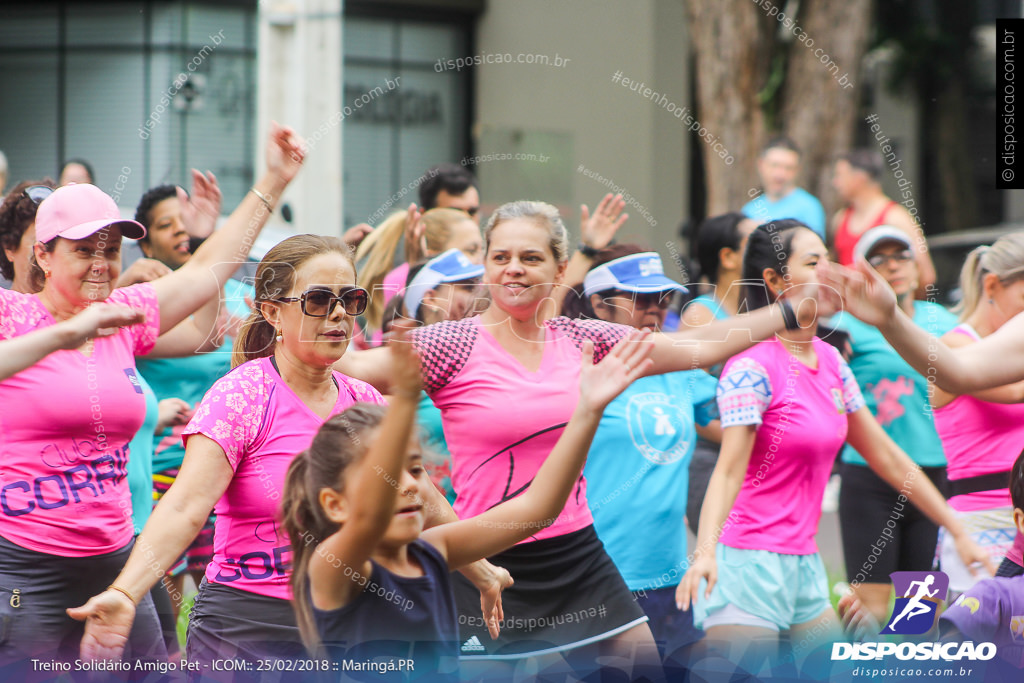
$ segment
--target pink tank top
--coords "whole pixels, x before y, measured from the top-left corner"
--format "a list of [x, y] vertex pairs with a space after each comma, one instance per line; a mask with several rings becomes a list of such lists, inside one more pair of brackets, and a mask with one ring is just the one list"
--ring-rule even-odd
[[[999, 404], [984, 401], [962, 394], [946, 405], [934, 411], [935, 426], [942, 441], [948, 464], [948, 476], [951, 481], [986, 474], [1010, 470], [1014, 462], [1024, 447], [1024, 404]], [[1002, 507], [1010, 504], [1009, 491], [1004, 489], [954, 496], [949, 501], [950, 506], [959, 511], [970, 511]], [[968, 325], [960, 324], [952, 332], [965, 335], [976, 341], [980, 339], [976, 331]]]

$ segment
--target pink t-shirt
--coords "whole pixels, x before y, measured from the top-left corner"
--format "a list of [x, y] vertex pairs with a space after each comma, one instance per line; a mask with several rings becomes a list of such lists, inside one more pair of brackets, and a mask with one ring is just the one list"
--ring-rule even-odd
[[[147, 404], [136, 373], [134, 356], [151, 350], [160, 330], [158, 301], [151, 284], [141, 284], [114, 290], [106, 302], [135, 307], [145, 312], [146, 322], [120, 329], [116, 335], [96, 339], [91, 357], [76, 350], [59, 350], [0, 384], [0, 536], [33, 551], [67, 557], [82, 557], [112, 552], [128, 544], [133, 536], [132, 507], [126, 473], [129, 443], [142, 424]], [[0, 289], [0, 339], [9, 339], [56, 324], [37, 296]]]
[[718, 400], [722, 429], [740, 425], [758, 425], [746, 476], [719, 541], [733, 548], [766, 550], [783, 554], [805, 555], [817, 552], [815, 538], [824, 490], [834, 461], [848, 433], [847, 415], [866, 405], [852, 373], [835, 348], [815, 337], [812, 344], [818, 359], [817, 370], [804, 365], [773, 337], [735, 356], [726, 364], [719, 382]]
[[[277, 523], [287, 469], [294, 456], [308, 447], [323, 421], [284, 382], [267, 356], [241, 364], [215, 383], [206, 395], [184, 431], [183, 438], [187, 446], [188, 435], [200, 433], [216, 442], [224, 451], [234, 475], [227, 489], [215, 506], [214, 556], [206, 571], [207, 580], [265, 596], [291, 599], [287, 573], [290, 569], [290, 547], [287, 536]], [[335, 372], [334, 378], [339, 387], [337, 401], [330, 414], [336, 415], [357, 402], [384, 403], [382, 396], [371, 385]]]
[[[420, 355], [426, 391], [441, 412], [445, 437], [453, 458], [452, 483], [457, 495], [454, 507], [460, 518], [472, 517], [522, 493], [527, 488], [562, 433], [579, 399], [580, 348], [585, 338], [595, 342], [595, 363], [632, 329], [599, 321], [572, 320], [562, 317], [546, 321], [543, 359], [537, 372], [529, 372], [499, 344], [477, 317], [456, 321], [446, 321], [415, 330], [414, 342]], [[594, 523], [586, 501], [586, 484], [582, 475], [555, 523], [533, 535], [528, 540], [551, 538], [582, 529]]]
[[[942, 441], [948, 464], [947, 469], [949, 480], [956, 480], [986, 474], [1011, 470], [1014, 462], [1024, 446], [1024, 404], [1000, 404], [983, 401], [967, 395], [962, 395], [934, 412], [935, 427]], [[949, 501], [950, 506], [959, 511], [971, 511], [1003, 507], [1011, 504], [1008, 487], [996, 490], [953, 496]], [[976, 341], [980, 338], [970, 325], [960, 324], [952, 332], [965, 335]]]

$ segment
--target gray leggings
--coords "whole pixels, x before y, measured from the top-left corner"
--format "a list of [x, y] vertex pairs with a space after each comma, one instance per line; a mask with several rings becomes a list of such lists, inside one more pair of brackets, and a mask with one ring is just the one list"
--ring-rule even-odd
[[[65, 608], [81, 606], [91, 597], [105, 590], [125, 565], [133, 544], [107, 554], [84, 557], [63, 557], [28, 550], [0, 536], [0, 680], [30, 681], [54, 678], [54, 672], [35, 671], [30, 659], [71, 662], [73, 671], [85, 625], [66, 616]], [[124, 654], [124, 660], [166, 660], [167, 656], [152, 600], [148, 593], [137, 608], [133, 627]], [[127, 674], [118, 674], [127, 680]]]

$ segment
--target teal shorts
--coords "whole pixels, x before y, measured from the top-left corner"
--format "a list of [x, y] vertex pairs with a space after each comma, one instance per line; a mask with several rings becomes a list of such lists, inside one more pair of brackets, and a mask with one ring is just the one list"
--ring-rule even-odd
[[[728, 607], [726, 614], [751, 614], [756, 620], [740, 619], [734, 623], [746, 625], [774, 625], [780, 630], [788, 630], [793, 626], [814, 620], [831, 607], [828, 591], [828, 579], [820, 556], [816, 553], [805, 555], [782, 554], [764, 550], [736, 549], [719, 543], [716, 548], [717, 580], [709, 598], [704, 598], [706, 583], [702, 582], [699, 598], [694, 608], [694, 620], [698, 628], [704, 628], [705, 619]], [[717, 626], [732, 622], [712, 619]]]

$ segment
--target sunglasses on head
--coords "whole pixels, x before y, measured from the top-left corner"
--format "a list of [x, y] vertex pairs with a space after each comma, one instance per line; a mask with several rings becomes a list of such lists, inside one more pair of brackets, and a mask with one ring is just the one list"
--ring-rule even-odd
[[336, 296], [331, 289], [321, 288], [311, 289], [304, 292], [298, 297], [285, 297], [271, 300], [280, 303], [289, 303], [300, 302], [303, 314], [310, 317], [326, 317], [331, 315], [337, 303], [341, 303], [344, 311], [351, 316], [361, 315], [365, 310], [368, 302], [369, 295], [367, 291], [359, 287], [345, 287]]
[[37, 206], [54, 192], [54, 189], [43, 185], [33, 185], [25, 188], [23, 192]]

